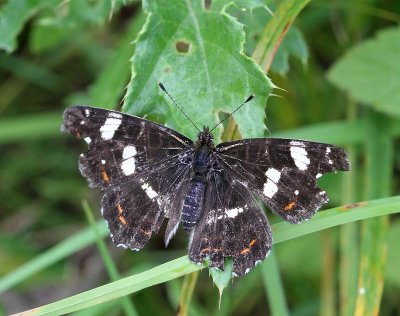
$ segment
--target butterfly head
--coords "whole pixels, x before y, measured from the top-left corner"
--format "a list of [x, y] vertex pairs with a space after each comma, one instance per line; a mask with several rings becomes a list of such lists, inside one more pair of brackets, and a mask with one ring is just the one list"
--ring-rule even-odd
[[197, 144], [200, 146], [204, 146], [213, 147], [213, 137], [211, 133], [210, 132], [209, 128], [204, 126], [202, 131], [198, 134], [197, 140]]

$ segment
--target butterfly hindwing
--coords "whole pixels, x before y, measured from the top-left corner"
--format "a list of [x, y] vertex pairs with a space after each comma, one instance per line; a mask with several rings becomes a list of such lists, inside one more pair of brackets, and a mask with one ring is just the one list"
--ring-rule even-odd
[[264, 138], [266, 139], [250, 139], [220, 144], [216, 148], [221, 164], [237, 178], [248, 184], [255, 194], [259, 195], [269, 208], [289, 222], [296, 223], [309, 219], [328, 199], [325, 191], [321, 190], [317, 184], [317, 179], [325, 173], [340, 170], [350, 170], [346, 152], [342, 149], [331, 145], [313, 142], [285, 139]]
[[233, 272], [236, 276], [240, 276], [248, 272], [258, 263], [265, 259], [271, 249], [272, 241], [271, 228], [264, 213], [247, 187], [237, 180], [230, 177], [224, 170], [211, 172], [205, 195], [204, 212], [192, 232], [189, 248], [189, 257], [193, 262], [200, 263], [208, 256], [210, 267], [224, 269], [224, 259], [231, 256], [233, 260]]

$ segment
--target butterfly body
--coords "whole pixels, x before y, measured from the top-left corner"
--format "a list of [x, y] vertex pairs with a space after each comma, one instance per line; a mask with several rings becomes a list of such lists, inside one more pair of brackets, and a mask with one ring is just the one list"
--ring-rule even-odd
[[316, 180], [325, 173], [350, 169], [346, 151], [333, 145], [288, 139], [263, 138], [242, 140], [215, 145], [209, 129], [205, 127], [194, 142], [177, 132], [164, 126], [141, 118], [118, 112], [83, 106], [74, 106], [64, 111], [64, 120], [61, 130], [82, 138], [88, 143], [89, 150], [80, 156], [79, 167], [83, 176], [87, 178], [91, 187], [99, 187], [103, 192], [102, 213], [109, 226], [112, 239], [118, 246], [135, 250], [143, 248], [153, 234], [157, 233], [164, 220], [168, 220], [165, 235], [165, 244], [169, 242], [176, 232], [180, 223], [189, 234], [189, 259], [198, 264], [208, 257], [210, 267], [223, 269], [225, 257], [233, 257], [233, 274], [239, 276], [246, 273], [267, 256], [272, 246], [271, 228], [257, 198], [261, 198], [268, 208], [288, 222], [299, 223], [310, 218], [328, 199], [327, 194], [318, 187]]

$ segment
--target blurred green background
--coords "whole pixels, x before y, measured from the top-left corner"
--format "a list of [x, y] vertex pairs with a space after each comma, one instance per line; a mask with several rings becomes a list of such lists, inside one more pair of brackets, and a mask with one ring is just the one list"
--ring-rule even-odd
[[[59, 133], [63, 109], [71, 105], [80, 104], [120, 109], [131, 75], [131, 59], [137, 46], [133, 42], [145, 23], [146, 16], [139, 1], [39, 1], [0, 1], [0, 277], [7, 278], [16, 268], [89, 226], [80, 201], [86, 198], [99, 219], [100, 192], [88, 188], [77, 167], [78, 155], [85, 150], [85, 145], [71, 137]], [[329, 175], [320, 182], [331, 198], [330, 207], [399, 194], [400, 72], [400, 1], [323, 1], [304, 2], [305, 7], [297, 17], [274, 57], [268, 75], [277, 87], [267, 102], [265, 123], [271, 135], [331, 142], [348, 148], [353, 165], [351, 175]], [[359, 309], [363, 304], [353, 283], [347, 286], [356, 290], [343, 297], [349, 276], [356, 282], [362, 280], [366, 261], [381, 269], [384, 273], [376, 278], [383, 284], [382, 303], [377, 289], [375, 310], [381, 315], [400, 315], [400, 250], [398, 244], [400, 236], [400, 221], [398, 215], [316, 233], [276, 245], [274, 250], [290, 315], [351, 315], [357, 305], [358, 315], [368, 315]], [[0, 296], [0, 314], [14, 313], [52, 302], [110, 282], [96, 246], [90, 245], [11, 286], [5, 286]], [[261, 271], [258, 267], [244, 277], [236, 280], [225, 290], [220, 311], [218, 307], [218, 293], [205, 269], [199, 274], [192, 298], [190, 315], [271, 315], [271, 306], [266, 297], [265, 287], [260, 281]], [[107, 237], [106, 242], [120, 273], [127, 276], [187, 254], [187, 236], [180, 230], [168, 249], [164, 249], [162, 232], [152, 239], [142, 251], [134, 253], [114, 247]], [[273, 18], [287, 1], [249, 1], [255, 10], [240, 10], [241, 1], [235, 1], [239, 6], [231, 6], [225, 11], [245, 25], [246, 43], [243, 50], [265, 69], [264, 61], [255, 52]], [[176, 279], [167, 283], [145, 289], [131, 296], [138, 315], [175, 315], [183, 280]], [[125, 313], [118, 300], [76, 313], [118, 315]], [[165, 122], [165, 113], [153, 112], [148, 117]], [[164, 1], [165, 6], [171, 5], [171, 18], [174, 19], [174, 6]], [[280, 220], [268, 214], [271, 223]], [[174, 94], [178, 101], [182, 92]]]

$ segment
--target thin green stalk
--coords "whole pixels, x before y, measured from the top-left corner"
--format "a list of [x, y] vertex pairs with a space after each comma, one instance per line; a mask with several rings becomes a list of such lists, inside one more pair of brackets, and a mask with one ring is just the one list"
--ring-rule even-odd
[[282, 316], [289, 315], [289, 310], [287, 304], [286, 297], [284, 291], [279, 269], [278, 263], [275, 252], [272, 251], [270, 255], [266, 261], [261, 267], [262, 274], [263, 278], [262, 279], [266, 290], [267, 300], [269, 302], [270, 306], [271, 315]]
[[266, 26], [256, 47], [252, 55], [252, 59], [260, 60], [260, 64], [263, 69], [268, 72], [274, 57], [282, 41], [294, 20], [301, 11], [311, 0], [283, 0], [279, 5], [273, 17]]
[[[85, 199], [82, 203], [82, 205], [89, 223], [95, 235], [97, 247], [101, 255], [107, 271], [109, 276], [112, 281], [116, 281], [121, 277], [114, 263], [111, 255], [108, 250], [96, 224], [93, 215], [93, 213], [87, 201]], [[131, 300], [128, 299], [130, 298], [126, 296], [121, 298], [121, 303], [126, 315], [130, 316], [134, 316], [138, 315], [138, 314]]]
[[[361, 248], [357, 298], [355, 311], [355, 315], [378, 315], [382, 295], [384, 280], [384, 273], [387, 256], [387, 241], [386, 241], [389, 223], [389, 219], [386, 215], [375, 219], [368, 220], [362, 223], [362, 241]], [[368, 135], [368, 141], [366, 145], [367, 158], [366, 171], [366, 198], [376, 198], [390, 195], [391, 183], [391, 173], [393, 166], [393, 146], [389, 131], [391, 121], [386, 115], [376, 112], [371, 109], [367, 109]]]
[[335, 271], [334, 266], [336, 261], [335, 256], [334, 242], [332, 234], [333, 234], [332, 230], [326, 230], [321, 233], [322, 250], [322, 270], [321, 289], [322, 293], [321, 298], [320, 315], [328, 316], [332, 316], [336, 315], [336, 311], [335, 304], [336, 306], [335, 287]]
[[[356, 294], [359, 252], [358, 245], [358, 223], [350, 223], [340, 227], [340, 261], [339, 284], [339, 297], [340, 315], [342, 316], [353, 315], [354, 313]], [[342, 204], [351, 203], [357, 200], [357, 193], [355, 192], [356, 184], [356, 177], [358, 168], [356, 150], [354, 146], [348, 148], [352, 171], [343, 174], [342, 199]], [[353, 122], [356, 118], [357, 106], [355, 102], [350, 99], [348, 106], [348, 120]]]
[[199, 272], [200, 271], [196, 271], [192, 273], [187, 275], [186, 275], [183, 281], [182, 290], [176, 314], [178, 316], [184, 316], [188, 315], [190, 301], [191, 301], [192, 296], [197, 280]]

